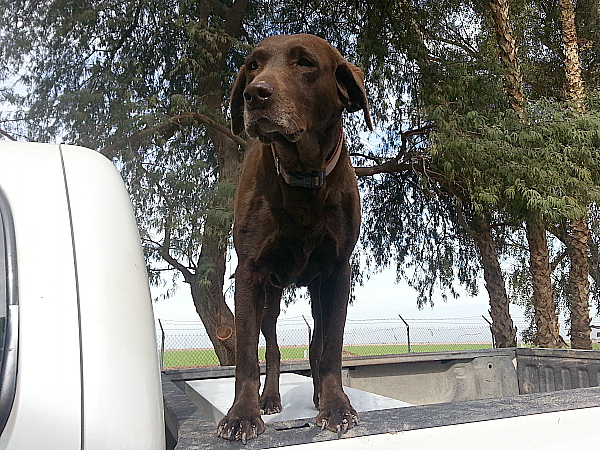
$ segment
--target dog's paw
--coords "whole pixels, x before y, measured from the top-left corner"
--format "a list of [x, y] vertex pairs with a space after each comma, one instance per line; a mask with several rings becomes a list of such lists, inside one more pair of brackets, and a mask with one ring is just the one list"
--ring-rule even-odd
[[336, 433], [339, 438], [350, 429], [359, 424], [358, 414], [349, 403], [336, 406], [326, 407], [320, 410], [319, 414], [317, 415], [316, 422], [318, 426], [321, 426], [321, 430], [327, 429]]
[[260, 401], [259, 403], [261, 411], [261, 414], [265, 414], [267, 415], [279, 413], [282, 411], [282, 407], [281, 400], [279, 393], [274, 394], [264, 394], [260, 397]]
[[241, 440], [243, 444], [246, 444], [247, 440], [256, 437], [265, 431], [265, 425], [258, 412], [254, 413], [236, 413], [236, 410], [242, 409], [232, 407], [226, 416], [222, 418], [217, 427], [217, 435], [225, 439], [232, 440]]

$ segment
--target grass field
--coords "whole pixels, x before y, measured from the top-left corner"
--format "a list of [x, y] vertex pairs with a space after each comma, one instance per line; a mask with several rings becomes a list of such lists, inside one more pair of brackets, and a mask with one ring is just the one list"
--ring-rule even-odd
[[[165, 350], [163, 366], [165, 370], [203, 366], [219, 365], [219, 362], [214, 351], [209, 349], [192, 349], [188, 350]], [[386, 345], [370, 345], [348, 346], [344, 346], [344, 356], [367, 356], [384, 355], [408, 353], [408, 349], [406, 345], [400, 345], [388, 344]], [[411, 344], [411, 352], [455, 351], [491, 348], [490, 343], [467, 343], [461, 344], [442, 343], [438, 344]], [[306, 359], [308, 352], [308, 347], [282, 347], [280, 350], [282, 360], [289, 360]], [[264, 361], [265, 357], [265, 349], [260, 347], [258, 351], [260, 361]], [[594, 341], [593, 346], [593, 350], [600, 350], [600, 343]]]
[[[163, 366], [166, 369], [174, 369], [188, 367], [207, 366], [219, 364], [218, 360], [214, 351], [209, 349], [192, 349], [188, 350], [165, 350]], [[390, 344], [386, 345], [371, 345], [349, 346], [344, 346], [344, 356], [366, 356], [408, 353], [408, 349], [406, 345], [399, 345]], [[411, 352], [451, 351], [490, 348], [490, 343], [479, 343], [449, 344], [446, 343], [442, 344], [411, 344]], [[308, 347], [282, 347], [280, 350], [282, 360], [306, 359], [308, 352]], [[258, 352], [260, 361], [264, 361], [265, 352], [264, 348], [259, 348]]]

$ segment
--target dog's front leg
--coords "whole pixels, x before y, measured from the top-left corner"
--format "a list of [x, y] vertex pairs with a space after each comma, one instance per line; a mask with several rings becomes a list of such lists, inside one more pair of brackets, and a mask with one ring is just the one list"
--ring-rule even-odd
[[[318, 291], [321, 317], [322, 349], [318, 363], [318, 407], [319, 413], [316, 419], [317, 424], [332, 431], [337, 432], [339, 436], [358, 423], [358, 415], [343, 390], [341, 379], [343, 337], [350, 289], [350, 266], [347, 262], [335, 270], [331, 276], [322, 279]], [[320, 333], [316, 329], [315, 334]]]
[[259, 404], [260, 372], [257, 352], [259, 332], [263, 311], [265, 294], [264, 285], [252, 270], [241, 263], [236, 271], [235, 305], [236, 345], [235, 396], [234, 402], [226, 416], [218, 423], [217, 434], [225, 439], [240, 440], [244, 443], [249, 439], [257, 436], [265, 430], [264, 422], [261, 418]]
[[321, 306], [320, 295], [321, 283], [320, 276], [313, 280], [309, 286], [309, 290], [311, 297], [311, 308], [314, 324], [314, 329], [309, 347], [309, 359], [311, 371], [311, 375], [313, 380], [313, 401], [315, 408], [319, 408], [319, 392], [320, 386], [319, 369], [323, 348], [323, 328], [321, 312]]
[[267, 281], [265, 291], [266, 297], [261, 329], [266, 341], [266, 375], [265, 384], [260, 399], [260, 407], [263, 414], [273, 414], [281, 412], [282, 408], [281, 399], [279, 389], [280, 363], [280, 352], [277, 341], [276, 325], [280, 310], [280, 301], [282, 293], [282, 289], [274, 286]]

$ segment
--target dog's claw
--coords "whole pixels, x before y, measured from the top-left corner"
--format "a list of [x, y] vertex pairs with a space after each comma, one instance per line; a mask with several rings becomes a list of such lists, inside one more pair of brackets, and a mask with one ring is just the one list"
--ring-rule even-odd
[[327, 423], [326, 419], [324, 419], [321, 424], [321, 431], [322, 431], [326, 428], [327, 424]]
[[223, 418], [217, 427], [217, 435], [221, 438], [233, 441], [240, 441], [246, 445], [248, 440], [255, 438], [264, 431], [264, 425], [259, 416], [257, 418], [249, 417], [241, 417], [233, 415], [233, 419], [228, 418]]
[[336, 427], [338, 438], [341, 438], [342, 434], [344, 434], [348, 431], [349, 427], [349, 423], [347, 418], [345, 418], [341, 421], [343, 422]]
[[275, 394], [271, 394], [263, 393], [263, 396], [261, 396], [259, 404], [260, 410], [261, 415], [268, 415], [280, 413], [282, 410], [281, 402], [279, 393]]

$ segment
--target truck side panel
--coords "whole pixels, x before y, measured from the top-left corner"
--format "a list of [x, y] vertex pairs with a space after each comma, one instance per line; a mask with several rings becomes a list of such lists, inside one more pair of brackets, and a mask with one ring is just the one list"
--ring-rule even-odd
[[85, 449], [141, 448], [145, 449], [164, 448], [164, 424], [159, 370], [153, 314], [144, 258], [128, 195], [119, 173], [111, 162], [97, 153], [76, 147], [62, 146], [72, 217], [81, 310], [85, 423]]

